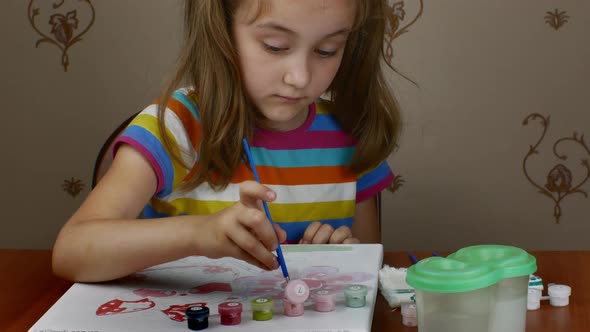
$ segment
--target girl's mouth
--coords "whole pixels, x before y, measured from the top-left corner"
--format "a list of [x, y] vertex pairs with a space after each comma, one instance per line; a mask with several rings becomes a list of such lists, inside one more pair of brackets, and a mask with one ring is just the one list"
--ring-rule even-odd
[[297, 103], [304, 99], [303, 97], [292, 97], [280, 95], [275, 95], [277, 98], [283, 102], [288, 103]]

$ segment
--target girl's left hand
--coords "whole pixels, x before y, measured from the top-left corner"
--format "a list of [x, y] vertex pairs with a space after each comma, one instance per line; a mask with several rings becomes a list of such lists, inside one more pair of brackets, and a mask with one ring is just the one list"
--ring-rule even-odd
[[330, 224], [323, 224], [317, 221], [313, 221], [307, 228], [302, 238], [300, 239], [299, 244], [357, 244], [361, 242], [353, 237], [351, 229], [346, 226], [342, 226], [335, 230]]

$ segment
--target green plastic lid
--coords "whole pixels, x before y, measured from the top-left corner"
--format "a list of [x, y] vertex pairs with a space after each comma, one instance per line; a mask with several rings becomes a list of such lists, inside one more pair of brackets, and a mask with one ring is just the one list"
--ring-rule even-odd
[[418, 290], [440, 293], [448, 293], [465, 292], [487, 287], [498, 282], [499, 278], [498, 272], [490, 267], [485, 265], [472, 265], [460, 261], [439, 257], [432, 257], [420, 261], [409, 268], [407, 272], [406, 281], [408, 284]]
[[447, 257], [453, 259], [472, 264], [483, 264], [491, 266], [493, 268], [500, 269], [502, 274], [502, 278], [508, 278], [528, 275], [536, 271], [536, 258], [528, 253], [524, 250], [516, 247], [503, 245], [478, 245], [461, 249]]
[[418, 290], [440, 293], [451, 293], [472, 291], [490, 286], [506, 278], [528, 275], [536, 270], [536, 259], [525, 251], [515, 247], [499, 245], [480, 245], [464, 248], [450, 255], [446, 258], [438, 257], [433, 257], [422, 260], [408, 269], [406, 279], [408, 284]]

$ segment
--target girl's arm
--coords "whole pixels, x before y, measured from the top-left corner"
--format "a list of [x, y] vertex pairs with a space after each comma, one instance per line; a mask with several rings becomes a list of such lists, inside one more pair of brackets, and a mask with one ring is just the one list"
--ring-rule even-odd
[[[276, 235], [262, 211], [257, 208], [259, 199], [270, 201], [275, 198], [267, 188], [254, 182], [242, 184], [240, 188], [240, 202], [213, 215], [171, 217], [158, 219], [135, 219], [156, 190], [156, 176], [148, 161], [138, 152], [129, 146], [122, 145], [108, 171], [84, 202], [63, 227], [58, 236], [53, 251], [53, 269], [56, 274], [67, 279], [84, 282], [104, 281], [122, 277], [147, 267], [192, 255], [200, 254], [215, 258], [225, 256], [232, 256], [266, 268], [278, 267], [275, 256], [269, 251], [277, 247]], [[279, 235], [284, 237], [284, 231]]]
[[352, 227], [352, 231], [353, 237], [359, 239], [361, 243], [381, 243], [381, 235], [376, 202], [376, 198], [373, 197], [356, 204], [356, 208], [354, 220]]

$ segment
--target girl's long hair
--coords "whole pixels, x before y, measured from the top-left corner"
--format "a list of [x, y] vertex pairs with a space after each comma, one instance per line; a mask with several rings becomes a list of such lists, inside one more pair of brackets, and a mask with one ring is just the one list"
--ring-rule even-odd
[[[241, 138], [252, 138], [256, 114], [242, 85], [238, 56], [232, 41], [231, 28], [233, 14], [243, 0], [185, 0], [184, 39], [175, 74], [158, 102], [159, 129], [166, 148], [175, 160], [191, 170], [181, 187], [188, 190], [208, 181], [213, 188], [222, 189], [226, 187], [244, 156]], [[339, 120], [345, 130], [359, 141], [351, 162], [350, 170], [357, 174], [370, 170], [388, 157], [395, 148], [401, 125], [399, 108], [382, 72], [382, 63], [392, 66], [384, 55], [384, 41], [386, 21], [387, 0], [356, 0], [355, 26], [350, 34], [340, 67], [328, 91], [330, 96], [332, 112]], [[202, 139], [198, 148], [199, 161], [192, 165], [186, 165], [177, 149], [172, 148], [173, 142], [166, 130], [164, 118], [167, 104], [174, 90], [183, 84], [189, 85], [195, 92], [200, 112], [200, 122], [202, 129]], [[266, 9], [264, 0], [258, 0], [258, 15]]]

